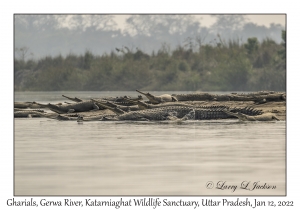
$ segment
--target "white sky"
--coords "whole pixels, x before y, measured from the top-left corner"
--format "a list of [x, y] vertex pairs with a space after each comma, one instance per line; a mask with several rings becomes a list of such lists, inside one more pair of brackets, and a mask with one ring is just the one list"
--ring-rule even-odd
[[[264, 15], [246, 15], [247, 19], [248, 17], [249, 22], [252, 22], [258, 25], [262, 25], [268, 27], [271, 23], [280, 24], [284, 26], [285, 26], [286, 19], [286, 15], [283, 14], [279, 15], [271, 15], [268, 14]], [[198, 19], [202, 26], [209, 27], [215, 22], [215, 18], [210, 15], [195, 15], [197, 19]], [[125, 24], [126, 18], [127, 18], [131, 15], [115, 15], [115, 20], [120, 28], [123, 29], [125, 28]]]

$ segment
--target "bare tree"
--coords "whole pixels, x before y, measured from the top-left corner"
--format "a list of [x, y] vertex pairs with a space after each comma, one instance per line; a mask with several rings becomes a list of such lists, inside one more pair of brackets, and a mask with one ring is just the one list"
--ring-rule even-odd
[[212, 17], [216, 17], [217, 19], [216, 23], [213, 24], [211, 28], [214, 33], [227, 33], [238, 30], [241, 30], [245, 24], [248, 20], [248, 18], [244, 15], [212, 15]]
[[200, 53], [201, 48], [204, 43], [206, 38], [208, 34], [207, 32], [204, 36], [199, 35], [195, 37], [195, 41], [196, 41], [198, 45], [199, 53]]
[[[22, 61], [26, 61], [25, 60], [28, 55], [29, 51], [29, 47], [24, 46], [24, 47], [19, 48], [15, 48], [15, 53], [17, 53]], [[32, 55], [33, 55], [33, 53], [29, 53]]]
[[134, 34], [150, 36], [152, 34], [175, 34], [173, 33], [183, 34], [187, 29], [187, 28], [195, 23], [195, 19], [196, 18], [191, 15], [175, 15], [172, 14], [168, 15], [132, 15], [126, 20], [127, 26], [127, 32], [131, 34]]

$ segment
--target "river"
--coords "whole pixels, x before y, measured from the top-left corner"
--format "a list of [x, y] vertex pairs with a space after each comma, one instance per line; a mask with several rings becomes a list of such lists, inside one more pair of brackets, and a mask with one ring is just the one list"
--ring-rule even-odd
[[[286, 195], [286, 121], [266, 122], [239, 122], [237, 119], [175, 122], [84, 122], [79, 124], [75, 121], [60, 121], [44, 118], [31, 118], [21, 119], [15, 118], [14, 123], [14, 195], [42, 195], [82, 195], [86, 196], [101, 195], [193, 195]], [[15, 101], [34, 101], [42, 103], [67, 101], [61, 94], [73, 97], [89, 98], [107, 96], [137, 96], [136, 92], [15, 92]], [[162, 92], [153, 92], [158, 95]]]

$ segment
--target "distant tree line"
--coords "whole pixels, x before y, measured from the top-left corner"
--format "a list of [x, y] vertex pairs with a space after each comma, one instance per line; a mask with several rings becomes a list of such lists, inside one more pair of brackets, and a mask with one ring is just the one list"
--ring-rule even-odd
[[138, 49], [131, 49], [121, 46], [111, 52], [101, 55], [95, 55], [87, 50], [84, 54], [76, 55], [71, 53], [66, 56], [59, 55], [55, 56], [46, 56], [38, 60], [23, 58], [29, 52], [27, 48], [18, 49], [22, 56], [16, 57], [14, 61], [14, 90], [19, 91], [57, 91], [61, 90], [78, 91], [86, 90], [93, 91], [114, 91], [142, 89], [149, 90], [198, 91], [248, 91], [267, 90], [284, 91], [286, 87], [286, 32], [282, 30], [282, 43], [278, 44], [269, 37], [260, 42], [256, 37], [248, 38], [246, 43], [242, 43], [238, 40], [230, 39], [225, 41], [219, 34], [214, 43], [203, 44], [199, 41], [197, 47], [188, 38], [185, 46], [180, 45], [172, 51], [169, 45], [164, 43], [159, 50], [153, 51], [150, 55]]
[[[14, 41], [15, 47], [20, 49], [25, 46], [29, 48], [32, 54], [27, 53], [25, 59], [35, 58], [38, 59], [48, 55], [55, 56], [59, 54], [66, 56], [71, 53], [78, 55], [84, 54], [87, 49], [95, 55], [101, 55], [121, 46], [125, 45], [132, 50], [137, 47], [145, 53], [151, 54], [152, 50], [157, 51], [164, 42], [170, 46], [173, 51], [179, 45], [193, 47], [193, 51], [197, 51], [200, 42], [201, 45], [214, 43], [218, 39], [217, 34], [221, 34], [223, 39], [233, 39], [241, 43], [246, 43], [248, 38], [256, 37], [261, 43], [267, 36], [277, 43], [281, 42], [280, 32], [286, 28], [279, 24], [271, 24], [268, 26], [261, 26], [248, 21], [246, 15], [210, 15], [216, 20], [214, 24], [209, 27], [205, 27], [197, 20], [196, 15], [131, 15], [127, 18], [123, 29], [119, 28], [117, 24], [114, 20], [115, 15], [32, 15], [27, 14], [23, 15], [14, 15]], [[18, 52], [15, 56], [21, 56]]]

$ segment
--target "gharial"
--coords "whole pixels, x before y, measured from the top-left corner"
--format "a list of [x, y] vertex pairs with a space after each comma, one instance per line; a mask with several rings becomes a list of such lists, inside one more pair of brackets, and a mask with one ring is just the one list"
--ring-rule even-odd
[[[113, 108], [108, 106], [102, 105], [104, 106], [117, 114], [117, 115], [110, 118], [105, 117], [101, 120], [114, 120], [118, 121], [123, 120], [133, 120], [137, 121], [141, 120], [145, 121], [145, 120], [149, 121], [156, 120], [167, 120], [176, 118], [179, 119], [184, 117], [188, 114], [192, 112], [194, 113], [194, 120], [217, 119], [226, 119], [232, 116], [224, 112], [222, 108], [220, 109], [207, 109], [195, 108], [183, 106], [169, 106], [158, 108], [150, 109], [135, 111], [126, 112], [116, 107]], [[262, 113], [256, 113], [256, 110], [249, 109], [245, 108], [239, 110], [244, 111], [250, 114], [256, 115]]]
[[234, 113], [228, 110], [223, 110], [226, 114], [234, 116], [238, 118], [239, 120], [244, 121], [272, 121], [276, 120], [279, 121], [279, 120], [274, 114], [270, 113], [265, 113], [260, 115], [252, 116], [247, 115], [239, 112], [238, 113]]
[[174, 97], [168, 94], [164, 94], [159, 96], [155, 96], [149, 93], [150, 92], [146, 93], [145, 93], [139, 90], [135, 90], [138, 92], [144, 95], [148, 98], [150, 102], [154, 104], [158, 104], [164, 102], [172, 102], [177, 101], [176, 97]]
[[70, 104], [56, 105], [49, 103], [45, 105], [46, 104], [40, 104], [38, 103], [36, 104], [43, 105], [44, 108], [48, 108], [52, 111], [60, 114], [67, 113], [79, 112], [83, 112], [93, 110], [99, 110], [99, 108], [93, 101], [89, 100], [88, 101], [84, 101]]

